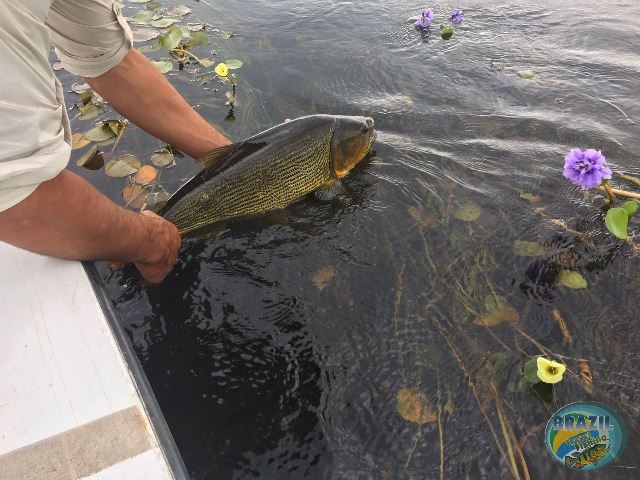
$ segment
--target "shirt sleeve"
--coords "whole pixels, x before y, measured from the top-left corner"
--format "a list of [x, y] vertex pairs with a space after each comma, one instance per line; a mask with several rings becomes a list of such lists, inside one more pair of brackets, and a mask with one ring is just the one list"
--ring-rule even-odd
[[113, 0], [54, 0], [49, 13], [47, 24], [51, 31], [51, 39], [55, 46], [58, 57], [62, 62], [66, 70], [80, 76], [92, 78], [103, 74], [118, 64], [132, 47], [133, 43], [131, 30], [122, 16], [119, 8]]

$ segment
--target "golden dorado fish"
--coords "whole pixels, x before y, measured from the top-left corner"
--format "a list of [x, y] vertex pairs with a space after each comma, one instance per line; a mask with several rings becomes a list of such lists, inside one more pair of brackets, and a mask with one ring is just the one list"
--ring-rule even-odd
[[316, 190], [330, 188], [343, 177], [370, 152], [376, 137], [373, 119], [358, 116], [312, 115], [303, 117], [275, 126], [241, 142], [212, 150], [201, 159], [205, 167], [172, 195], [165, 205], [158, 213], [176, 225], [181, 234], [189, 233], [211, 224], [240, 216], [260, 213], [286, 206]]

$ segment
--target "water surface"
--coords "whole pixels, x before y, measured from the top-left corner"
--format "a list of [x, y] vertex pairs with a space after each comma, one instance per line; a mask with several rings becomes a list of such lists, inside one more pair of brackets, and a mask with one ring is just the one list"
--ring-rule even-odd
[[[216, 41], [217, 57], [243, 60], [235, 122], [225, 122], [224, 95], [188, 82], [188, 72], [174, 72], [168, 77], [206, 117], [237, 141], [291, 117], [319, 112], [373, 116], [379, 133], [374, 153], [346, 179], [344, 193], [328, 204], [307, 198], [280, 212], [232, 223], [220, 236], [185, 241], [176, 269], [160, 286], [144, 287], [101, 268], [107, 289], [138, 354], [193, 479], [420, 479], [443, 478], [511, 478], [505, 434], [520, 444], [531, 478], [568, 478], [573, 474], [552, 460], [544, 445], [544, 428], [553, 411], [573, 401], [593, 399], [613, 406], [625, 419], [631, 433], [627, 450], [617, 465], [584, 478], [637, 478], [640, 448], [638, 355], [638, 255], [603, 229], [600, 195], [581, 192], [561, 177], [564, 155], [573, 147], [602, 149], [614, 171], [640, 176], [640, 50], [640, 5], [635, 1], [479, 2], [431, 4], [438, 15], [462, 6], [466, 18], [450, 41], [421, 36], [407, 19], [424, 7], [404, 0], [351, 2], [282, 0], [190, 2], [191, 15], [237, 35]], [[546, 405], [518, 386], [522, 362], [544, 351], [560, 355], [569, 370]], [[419, 427], [401, 418], [396, 408], [396, 394], [403, 388], [421, 388], [442, 418]], [[488, 328], [472, 323], [496, 297], [517, 311], [520, 321]], [[187, 158], [163, 174], [166, 187], [176, 189], [195, 168]], [[553, 284], [558, 271], [577, 271], [588, 281], [588, 289], [573, 290]], [[538, 242], [547, 252], [535, 258], [514, 254], [516, 240]], [[115, 199], [123, 186], [97, 173], [84, 174]], [[134, 129], [124, 145], [143, 152], [158, 144]], [[470, 201], [482, 209], [478, 220], [460, 221], [453, 212]], [[581, 376], [587, 364], [593, 376], [593, 394]], [[525, 69], [536, 73], [530, 81], [517, 75]], [[560, 329], [559, 317], [565, 321], [570, 337]], [[521, 193], [537, 196], [533, 205]]]

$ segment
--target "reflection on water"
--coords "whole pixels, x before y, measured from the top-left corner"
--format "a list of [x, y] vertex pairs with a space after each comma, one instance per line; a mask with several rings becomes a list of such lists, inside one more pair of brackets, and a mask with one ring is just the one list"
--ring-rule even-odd
[[[236, 32], [237, 36], [219, 43], [219, 54], [243, 60], [235, 122], [222, 126], [233, 139], [244, 138], [283, 119], [316, 112], [372, 115], [379, 131], [374, 157], [347, 176], [344, 192], [329, 204], [310, 198], [262, 218], [237, 221], [219, 234], [186, 241], [175, 271], [159, 286], [147, 287], [105, 272], [106, 286], [141, 359], [193, 478], [366, 479], [478, 478], [512, 478], [526, 467], [532, 478], [569, 478], [570, 473], [551, 459], [543, 442], [544, 427], [552, 412], [570, 402], [592, 398], [614, 407], [625, 419], [631, 432], [626, 454], [609, 471], [616, 478], [635, 478], [640, 464], [638, 345], [638, 258], [630, 247], [607, 234], [602, 225], [601, 201], [572, 187], [560, 174], [564, 156], [572, 146], [601, 148], [614, 170], [639, 176], [640, 56], [637, 47], [640, 7], [634, 0], [612, 2], [606, 9], [597, 2], [467, 2], [464, 23], [448, 43], [433, 35], [426, 43], [407, 20], [423, 7], [406, 2], [256, 1], [242, 6], [225, 0], [193, 4], [193, 16]], [[541, 403], [518, 386], [522, 361], [541, 352], [561, 354], [569, 369], [550, 404]], [[396, 409], [396, 393], [403, 388], [420, 388], [440, 411], [440, 421], [419, 427], [402, 419]], [[214, 122], [223, 123], [224, 103], [180, 81], [180, 73], [169, 78]], [[497, 300], [517, 311], [517, 319], [487, 328], [476, 321]], [[587, 281], [588, 289], [574, 290], [554, 285], [560, 270], [578, 271]], [[544, 248], [537, 257], [514, 253], [516, 240], [535, 242]], [[171, 174], [172, 189], [185, 180], [192, 168], [184, 159]], [[470, 202], [481, 210], [473, 222], [460, 213]], [[322, 287], [313, 280], [318, 271], [335, 272]], [[436, 14], [461, 6], [437, 2]], [[527, 81], [517, 73], [532, 69], [536, 78]]]

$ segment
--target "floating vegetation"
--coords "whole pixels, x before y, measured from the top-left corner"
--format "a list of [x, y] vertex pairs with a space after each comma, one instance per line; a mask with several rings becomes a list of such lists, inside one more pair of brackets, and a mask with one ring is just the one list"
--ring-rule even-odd
[[397, 392], [396, 401], [396, 405], [398, 412], [402, 418], [409, 422], [421, 425], [427, 423], [435, 422], [438, 417], [432, 406], [426, 394], [418, 388], [403, 388]]
[[577, 272], [568, 270], [560, 270], [557, 275], [555, 279], [555, 285], [563, 286], [574, 289], [578, 289], [587, 288], [587, 282], [581, 274]]
[[314, 272], [312, 279], [313, 283], [319, 291], [323, 291], [334, 277], [336, 273], [335, 268], [331, 265], [325, 265]]

